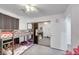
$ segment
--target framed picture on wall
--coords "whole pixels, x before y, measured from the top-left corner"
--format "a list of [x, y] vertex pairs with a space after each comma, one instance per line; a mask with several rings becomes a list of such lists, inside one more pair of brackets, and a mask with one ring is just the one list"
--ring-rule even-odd
[[32, 29], [32, 24], [30, 23], [28, 24], [27, 25], [27, 29]]

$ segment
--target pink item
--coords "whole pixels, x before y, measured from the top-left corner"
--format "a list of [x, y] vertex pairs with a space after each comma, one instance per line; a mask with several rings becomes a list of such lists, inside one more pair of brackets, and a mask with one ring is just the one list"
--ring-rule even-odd
[[12, 35], [12, 32], [1, 32], [0, 34], [2, 39], [3, 38], [12, 37], [13, 33]]
[[74, 48], [73, 51], [74, 51], [74, 55], [79, 55], [79, 48]]
[[68, 50], [66, 51], [66, 55], [72, 55], [72, 52]]
[[[73, 51], [71, 52], [71, 51], [68, 50], [66, 51], [66, 55], [79, 55], [79, 46], [77, 46], [77, 48], [73, 48]], [[74, 52], [72, 53], [72, 52]]]

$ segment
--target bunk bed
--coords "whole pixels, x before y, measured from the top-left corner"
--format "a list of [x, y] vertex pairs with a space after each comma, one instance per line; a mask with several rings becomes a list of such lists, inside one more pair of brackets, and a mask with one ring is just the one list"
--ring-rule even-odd
[[[31, 35], [33, 36], [33, 32], [32, 31], [28, 31], [28, 30], [11, 30], [11, 29], [4, 30], [2, 29], [0, 30], [0, 53], [1, 55], [19, 55], [22, 54], [26, 49], [30, 48], [34, 44], [32, 43], [29, 45], [27, 44], [26, 38], [24, 37]], [[20, 37], [23, 37], [24, 38], [24, 41], [21, 42], [19, 40], [21, 40]], [[30, 40], [33, 41], [33, 37]], [[27, 38], [28, 39], [28, 38]], [[29, 40], [28, 41], [29, 41]]]
[[[22, 41], [19, 41], [19, 47], [17, 48], [15, 48], [14, 53], [15, 55], [19, 55], [23, 53], [26, 49], [30, 48], [33, 44], [33, 41], [30, 45], [29, 46], [27, 41], [28, 39], [29, 38], [25, 38], [26, 36], [33, 35], [33, 32], [31, 30], [30, 32], [27, 30], [14, 30], [13, 34], [14, 32], [14, 38], [18, 38], [19, 36], [19, 40], [21, 40], [22, 38], [20, 37], [23, 37], [25, 39]], [[33, 36], [32, 39], [33, 40]], [[16, 46], [16, 45], [15, 44], [15, 46]], [[20, 38], [21, 38], [21, 39], [20, 39]], [[27, 39], [27, 40], [26, 40], [26, 39]]]
[[[8, 54], [12, 55], [10, 54], [13, 54], [13, 32], [12, 31], [14, 30], [8, 29], [10, 30], [6, 29], [8, 30], [1, 29], [0, 32], [0, 54], [4, 55]], [[7, 51], [9, 52], [6, 52]]]

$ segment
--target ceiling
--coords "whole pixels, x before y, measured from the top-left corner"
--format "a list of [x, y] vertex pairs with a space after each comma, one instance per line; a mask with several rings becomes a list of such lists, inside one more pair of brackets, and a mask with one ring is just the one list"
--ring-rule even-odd
[[23, 9], [23, 6], [16, 4], [0, 4], [0, 8], [4, 9], [10, 12], [14, 13], [19, 16], [27, 17], [32, 18], [44, 16], [51, 15], [55, 14], [64, 13], [69, 5], [67, 4], [37, 4], [37, 6], [36, 6], [38, 10], [38, 12], [33, 12], [29, 14], [23, 12], [22, 7]]

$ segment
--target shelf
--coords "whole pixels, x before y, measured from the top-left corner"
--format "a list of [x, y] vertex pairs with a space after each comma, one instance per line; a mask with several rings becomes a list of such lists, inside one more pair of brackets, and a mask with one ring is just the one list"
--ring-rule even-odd
[[2, 39], [3, 41], [12, 40], [12, 38], [4, 39], [6, 38]]
[[3, 45], [14, 42], [12, 41], [4, 43], [3, 44]]

